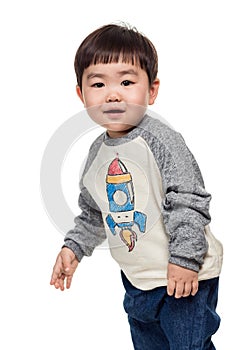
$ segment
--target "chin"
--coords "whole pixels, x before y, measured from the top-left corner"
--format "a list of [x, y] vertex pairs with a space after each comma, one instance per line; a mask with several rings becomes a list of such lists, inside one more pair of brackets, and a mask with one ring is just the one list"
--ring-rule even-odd
[[134, 127], [134, 126], [127, 124], [114, 123], [112, 124], [107, 124], [103, 126], [109, 131], [118, 132], [126, 132]]
[[121, 128], [120, 125], [116, 126], [116, 124], [114, 124], [114, 127], [111, 123], [110, 125], [105, 125], [103, 126], [107, 129], [108, 135], [112, 138], [116, 138], [121, 137], [125, 135], [131, 130], [135, 127], [130, 125], [126, 125], [124, 124]]

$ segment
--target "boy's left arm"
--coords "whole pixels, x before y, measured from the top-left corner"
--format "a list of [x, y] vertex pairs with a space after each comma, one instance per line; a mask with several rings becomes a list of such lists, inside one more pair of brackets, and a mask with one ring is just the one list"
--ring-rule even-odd
[[173, 295], [177, 298], [190, 295], [196, 295], [198, 288], [198, 274], [208, 249], [208, 245], [205, 235], [205, 226], [209, 224], [210, 220], [209, 207], [211, 196], [205, 189], [201, 173], [197, 163], [192, 154], [189, 150], [180, 134], [175, 133], [173, 141], [170, 146], [166, 150], [166, 154], [164, 158], [163, 168], [165, 196], [163, 204], [163, 216], [166, 229], [170, 237], [169, 242], [169, 251], [170, 255], [169, 259], [167, 272], [168, 282], [167, 290], [169, 295]]

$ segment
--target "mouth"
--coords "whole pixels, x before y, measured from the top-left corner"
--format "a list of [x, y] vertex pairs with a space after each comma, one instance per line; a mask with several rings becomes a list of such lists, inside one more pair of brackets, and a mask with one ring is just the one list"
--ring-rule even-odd
[[116, 119], [114, 120], [121, 118], [125, 112], [125, 110], [119, 109], [108, 109], [110, 110], [106, 110], [103, 112], [105, 116], [106, 115], [108, 118], [112, 119]]
[[104, 114], [120, 114], [125, 112], [125, 110], [117, 109], [112, 109], [104, 111]]

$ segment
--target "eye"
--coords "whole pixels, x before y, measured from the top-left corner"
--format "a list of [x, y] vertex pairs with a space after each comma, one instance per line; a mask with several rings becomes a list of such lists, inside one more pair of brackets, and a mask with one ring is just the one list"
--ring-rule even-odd
[[104, 86], [104, 84], [100, 82], [96, 83], [95, 83], [91, 85], [91, 87], [100, 88]]
[[134, 84], [132, 81], [128, 80], [123, 80], [125, 81], [122, 81], [121, 85], [126, 86], [130, 86], [128, 85]]

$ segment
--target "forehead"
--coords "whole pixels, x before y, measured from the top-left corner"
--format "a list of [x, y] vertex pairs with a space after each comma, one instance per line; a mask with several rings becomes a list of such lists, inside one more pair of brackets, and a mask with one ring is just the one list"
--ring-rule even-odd
[[117, 76], [130, 75], [134, 76], [143, 75], [147, 73], [137, 64], [127, 63], [120, 61], [119, 62], [103, 63], [93, 64], [88, 67], [84, 70], [84, 74], [85, 78], [89, 79], [93, 77], [102, 75], [113, 76]]

